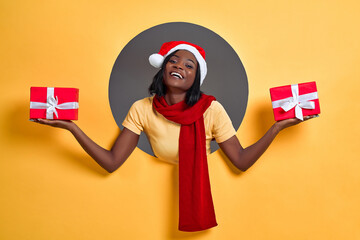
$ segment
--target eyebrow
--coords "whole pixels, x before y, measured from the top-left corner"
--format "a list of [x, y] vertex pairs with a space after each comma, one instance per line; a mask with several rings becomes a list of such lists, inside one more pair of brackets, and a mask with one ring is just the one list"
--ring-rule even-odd
[[[195, 62], [191, 59], [186, 59], [194, 63], [195, 65]], [[174, 54], [173, 56], [178, 57], [176, 58], [180, 58], [178, 55]]]

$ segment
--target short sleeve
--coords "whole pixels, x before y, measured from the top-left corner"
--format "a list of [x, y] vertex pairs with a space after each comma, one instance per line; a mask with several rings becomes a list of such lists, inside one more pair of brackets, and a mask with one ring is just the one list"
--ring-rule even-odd
[[141, 100], [139, 100], [132, 105], [129, 111], [122, 124], [122, 125], [138, 135], [140, 135], [144, 128], [143, 125], [145, 116], [145, 113], [142, 106]]
[[231, 120], [223, 106], [218, 102], [214, 100], [213, 107], [213, 114], [214, 114], [213, 118], [213, 122], [212, 133], [217, 143], [220, 143], [225, 141], [234, 136], [236, 133]]

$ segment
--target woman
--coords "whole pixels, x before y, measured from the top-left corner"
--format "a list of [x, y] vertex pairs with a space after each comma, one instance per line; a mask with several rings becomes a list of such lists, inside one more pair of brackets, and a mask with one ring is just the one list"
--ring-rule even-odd
[[200, 87], [207, 73], [204, 50], [200, 47], [191, 43], [180, 41], [173, 41], [163, 44], [159, 52], [149, 57], [151, 65], [161, 68], [154, 78], [149, 90], [154, 96], [140, 100], [134, 103], [123, 123], [124, 128], [117, 138], [111, 150], [104, 149], [91, 140], [76, 124], [70, 121], [37, 119], [36, 122], [69, 130], [88, 154], [100, 165], [110, 173], [120, 167], [129, 156], [137, 145], [140, 132], [144, 131], [147, 135], [155, 155], [161, 159], [175, 163], [179, 162], [179, 230], [186, 231], [198, 231], [217, 226], [211, 194], [206, 155], [210, 153], [210, 141], [215, 138], [223, 152], [238, 169], [244, 171], [254, 164], [265, 151], [278, 133], [283, 129], [301, 122], [297, 119], [288, 119], [274, 123], [264, 136], [254, 144], [246, 148], [242, 147], [236, 135], [230, 120], [222, 106], [213, 97], [201, 93]]

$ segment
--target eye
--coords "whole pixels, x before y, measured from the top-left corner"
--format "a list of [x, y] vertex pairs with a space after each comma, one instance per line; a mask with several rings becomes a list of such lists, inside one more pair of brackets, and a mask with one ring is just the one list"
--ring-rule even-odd
[[186, 64], [186, 67], [190, 69], [193, 69], [194, 67], [192, 65], [188, 64]]
[[177, 62], [173, 59], [170, 59], [169, 62], [171, 63], [175, 63]]

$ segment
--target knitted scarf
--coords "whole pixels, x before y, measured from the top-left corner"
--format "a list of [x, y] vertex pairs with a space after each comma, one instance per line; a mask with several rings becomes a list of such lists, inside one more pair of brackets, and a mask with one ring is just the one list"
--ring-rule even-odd
[[200, 100], [194, 105], [190, 107], [183, 101], [179, 103], [169, 106], [163, 97], [154, 96], [153, 105], [156, 110], [166, 118], [171, 121], [181, 124], [179, 140], [179, 230], [184, 231], [201, 231], [212, 227], [217, 226], [211, 192], [206, 153], [206, 140], [203, 114], [210, 105], [213, 100], [217, 100], [213, 96], [202, 94]]

